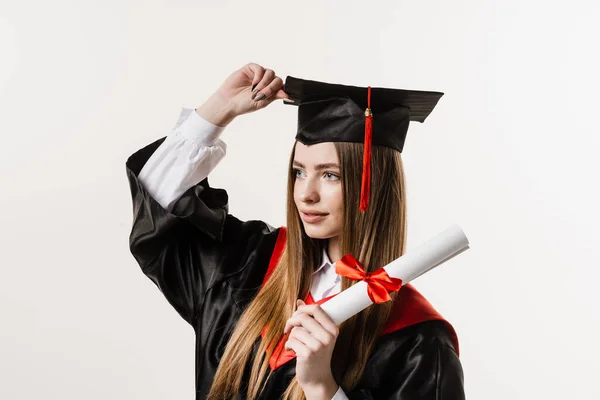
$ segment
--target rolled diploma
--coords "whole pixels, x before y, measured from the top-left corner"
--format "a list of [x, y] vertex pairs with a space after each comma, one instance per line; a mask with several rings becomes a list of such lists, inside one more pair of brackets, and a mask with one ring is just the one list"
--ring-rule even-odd
[[[401, 278], [403, 286], [425, 273], [433, 269], [469, 248], [468, 240], [461, 228], [457, 225], [453, 225], [442, 232], [383, 267], [390, 277]], [[336, 296], [322, 304], [321, 307], [334, 321], [338, 325], [373, 304], [368, 295], [366, 282], [362, 281], [343, 291]]]

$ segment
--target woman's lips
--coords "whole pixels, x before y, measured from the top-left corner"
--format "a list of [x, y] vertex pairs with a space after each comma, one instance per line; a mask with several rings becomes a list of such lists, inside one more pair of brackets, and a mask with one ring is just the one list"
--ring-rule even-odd
[[302, 212], [300, 212], [302, 220], [307, 223], [316, 223], [322, 221], [328, 215], [326, 214], [309, 214]]

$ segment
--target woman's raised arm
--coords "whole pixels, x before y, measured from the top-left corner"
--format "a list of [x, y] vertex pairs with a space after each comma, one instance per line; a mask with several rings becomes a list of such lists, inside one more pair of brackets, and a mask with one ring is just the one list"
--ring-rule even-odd
[[[209, 187], [207, 176], [224, 154], [226, 148], [219, 138], [221, 131], [236, 116], [264, 108], [277, 98], [288, 98], [281, 89], [283, 83], [274, 73], [255, 64], [248, 64], [228, 77], [218, 91], [196, 110], [185, 109], [171, 134], [150, 144], [131, 155], [126, 164], [133, 205], [133, 221], [129, 242], [130, 250], [145, 274], [156, 283], [165, 296], [183, 318], [192, 324], [205, 292], [222, 278], [246, 267], [253, 251], [269, 240], [273, 241], [272, 228], [262, 221], [241, 221], [228, 213], [228, 197], [225, 190]], [[254, 84], [256, 93], [264, 93], [265, 97], [250, 94]]]
[[[281, 89], [282, 81], [273, 71], [251, 63], [230, 75], [217, 91], [201, 106], [194, 110], [184, 108], [181, 112], [178, 122], [172, 131], [148, 159], [139, 173], [138, 178], [155, 200], [170, 212], [174, 203], [186, 190], [205, 179], [209, 175], [226, 153], [226, 144], [219, 138], [225, 127], [237, 116], [263, 108], [278, 98], [288, 98]], [[254, 94], [249, 93], [254, 87]]]

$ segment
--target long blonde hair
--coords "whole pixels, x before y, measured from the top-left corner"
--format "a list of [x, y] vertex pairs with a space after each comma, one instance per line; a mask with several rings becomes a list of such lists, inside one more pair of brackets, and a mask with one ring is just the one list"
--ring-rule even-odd
[[[295, 144], [290, 159], [287, 195], [287, 241], [277, 267], [257, 295], [242, 314], [225, 349], [208, 396], [208, 400], [220, 400], [233, 397], [239, 393], [243, 385], [247, 384], [247, 399], [253, 400], [257, 399], [270, 375], [269, 360], [276, 345], [282, 335], [286, 320], [291, 316], [298, 298], [304, 299], [310, 290], [312, 275], [319, 263], [325, 240], [311, 238], [306, 235], [293, 198], [295, 175], [292, 168], [295, 152]], [[341, 240], [342, 254], [352, 254], [363, 264], [367, 272], [373, 271], [401, 256], [405, 251], [406, 227], [405, 180], [400, 152], [384, 147], [372, 146], [371, 189], [368, 211], [359, 213], [359, 202], [362, 168], [363, 145], [359, 143], [334, 142], [339, 159], [344, 200], [344, 229]], [[344, 391], [349, 391], [358, 384], [376, 340], [387, 322], [392, 306], [392, 301], [369, 307], [340, 325], [331, 363], [331, 367], [334, 378]], [[295, 377], [283, 395], [284, 400], [301, 400], [306, 398]], [[252, 354], [253, 346], [265, 326], [269, 327], [253, 359]], [[252, 362], [249, 382], [242, 382], [248, 362]], [[342, 277], [342, 291], [356, 283]]]

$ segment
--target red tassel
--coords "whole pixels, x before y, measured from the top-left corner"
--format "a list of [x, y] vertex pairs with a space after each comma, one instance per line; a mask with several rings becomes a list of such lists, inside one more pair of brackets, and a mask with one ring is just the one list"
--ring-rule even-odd
[[368, 90], [368, 107], [365, 111], [365, 137], [364, 142], [363, 165], [361, 189], [360, 208], [360, 212], [365, 212], [368, 206], [370, 191], [370, 177], [372, 145], [372, 114], [370, 108], [371, 104], [371, 88], [369, 85]]

